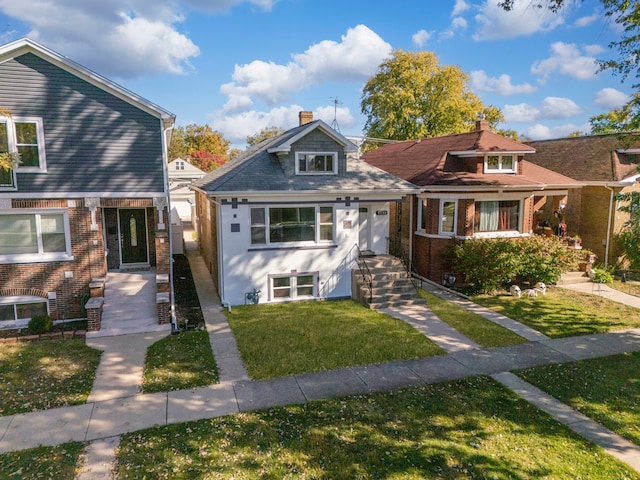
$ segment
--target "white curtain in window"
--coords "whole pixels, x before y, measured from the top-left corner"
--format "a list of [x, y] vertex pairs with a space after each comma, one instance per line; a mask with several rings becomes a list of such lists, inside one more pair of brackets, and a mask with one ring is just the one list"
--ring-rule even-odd
[[480, 203], [480, 223], [479, 227], [480, 231], [494, 231], [498, 230], [499, 210], [499, 201], [484, 201]]

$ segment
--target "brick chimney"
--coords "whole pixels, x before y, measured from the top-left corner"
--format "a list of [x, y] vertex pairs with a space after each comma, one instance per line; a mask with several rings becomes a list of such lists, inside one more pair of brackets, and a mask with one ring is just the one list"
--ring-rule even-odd
[[299, 112], [299, 125], [301, 126], [312, 122], [313, 120], [313, 112], [307, 111], [303, 111]]
[[490, 130], [490, 125], [488, 121], [484, 119], [481, 119], [476, 121], [476, 131]]

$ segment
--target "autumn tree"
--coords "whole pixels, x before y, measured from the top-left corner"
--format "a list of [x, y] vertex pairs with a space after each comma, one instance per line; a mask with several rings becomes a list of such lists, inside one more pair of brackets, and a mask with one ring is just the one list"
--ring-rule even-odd
[[469, 88], [469, 76], [457, 66], [441, 65], [433, 52], [423, 51], [414, 53], [397, 50], [380, 65], [376, 74], [366, 82], [362, 95], [361, 109], [366, 118], [365, 127], [366, 136], [371, 137], [398, 140], [417, 139], [466, 132], [472, 129], [477, 119], [483, 114], [494, 128], [496, 123], [503, 120], [500, 110], [492, 106], [485, 106], [481, 101]]
[[271, 126], [262, 129], [254, 135], [247, 136], [246, 142], [248, 147], [258, 144], [265, 140], [279, 135], [284, 133], [284, 129], [275, 126]]
[[208, 125], [189, 124], [185, 127], [176, 127], [173, 132], [171, 141], [168, 152], [169, 162], [178, 158], [183, 158], [187, 159], [195, 166], [205, 171], [211, 171], [229, 160], [235, 151], [229, 151], [230, 141], [226, 139], [220, 132], [215, 131]]

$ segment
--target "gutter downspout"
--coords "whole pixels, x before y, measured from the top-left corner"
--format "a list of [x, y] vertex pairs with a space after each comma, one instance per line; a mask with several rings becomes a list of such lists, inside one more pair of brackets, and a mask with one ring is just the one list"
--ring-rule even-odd
[[173, 249], [172, 230], [171, 213], [170, 190], [168, 175], [168, 154], [167, 133], [174, 128], [173, 125], [163, 129], [162, 141], [163, 143], [163, 168], [164, 182], [167, 201], [167, 217], [169, 250], [169, 297], [170, 305], [171, 327], [172, 334], [178, 332], [177, 322], [175, 312], [175, 299], [173, 279], [174, 278], [173, 265]]
[[613, 188], [606, 185], [605, 184], [605, 188], [610, 191], [610, 197], [608, 217], [607, 227], [607, 231], [605, 249], [605, 256], [604, 265], [608, 267], [608, 261], [610, 244], [611, 230], [611, 224], [613, 213], [613, 202], [614, 192]]
[[[414, 202], [412, 197], [410, 204], [410, 209], [409, 216], [410, 214], [409, 223], [409, 260], [408, 258], [409, 266], [409, 270], [410, 276], [412, 271], [412, 264], [413, 254], [412, 250], [413, 244], [413, 206]], [[414, 197], [417, 198], [417, 193]]]

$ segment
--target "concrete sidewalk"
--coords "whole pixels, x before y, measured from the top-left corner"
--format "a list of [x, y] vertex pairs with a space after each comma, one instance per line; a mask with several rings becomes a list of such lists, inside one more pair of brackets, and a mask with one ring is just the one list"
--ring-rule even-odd
[[562, 285], [558, 285], [558, 288], [562, 288], [584, 293], [596, 295], [606, 298], [615, 302], [631, 306], [635, 308], [640, 308], [640, 298], [638, 297], [621, 292], [605, 284], [587, 282], [585, 283], [579, 283]]

